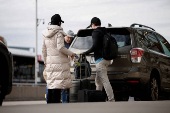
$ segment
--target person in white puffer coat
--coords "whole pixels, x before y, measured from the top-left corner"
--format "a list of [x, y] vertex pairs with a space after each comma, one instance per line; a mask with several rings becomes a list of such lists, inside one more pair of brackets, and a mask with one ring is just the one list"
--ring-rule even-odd
[[63, 28], [61, 26], [61, 22], [64, 23], [64, 21], [62, 21], [60, 15], [58, 14], [56, 14], [52, 16], [51, 21], [51, 25], [48, 26], [47, 29], [42, 32], [42, 33], [44, 37], [43, 41], [42, 52], [44, 60], [45, 68], [46, 66], [47, 82], [48, 92], [47, 99], [47, 103], [60, 103], [61, 93], [61, 89], [67, 89], [72, 87], [71, 77], [70, 70], [70, 66], [68, 56], [70, 56], [72, 60], [74, 58], [75, 54], [67, 49], [64, 44], [64, 36], [66, 36], [67, 35], [63, 32]]

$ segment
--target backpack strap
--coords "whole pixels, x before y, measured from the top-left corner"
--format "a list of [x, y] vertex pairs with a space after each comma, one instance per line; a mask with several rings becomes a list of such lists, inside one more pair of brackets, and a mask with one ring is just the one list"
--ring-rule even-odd
[[103, 32], [102, 30], [98, 29], [98, 31], [104, 35], [107, 35], [110, 40], [114, 42], [116, 42], [115, 44], [118, 46], [117, 44], [116, 38], [115, 40], [114, 36], [112, 40], [111, 36], [112, 38], [111, 34], [106, 33], [108, 32]]
[[99, 29], [97, 30], [104, 35], [108, 35], [109, 40], [110, 38], [109, 34], [106, 34], [108, 33], [103, 31]]

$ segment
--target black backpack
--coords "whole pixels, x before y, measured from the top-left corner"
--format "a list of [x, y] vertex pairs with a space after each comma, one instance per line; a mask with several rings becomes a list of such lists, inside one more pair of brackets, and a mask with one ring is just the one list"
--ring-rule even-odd
[[112, 35], [106, 32], [104, 32], [100, 30], [98, 31], [104, 35], [103, 38], [103, 43], [102, 52], [102, 56], [105, 60], [109, 60], [116, 59], [118, 52], [118, 47], [117, 42], [115, 38], [111, 36]]

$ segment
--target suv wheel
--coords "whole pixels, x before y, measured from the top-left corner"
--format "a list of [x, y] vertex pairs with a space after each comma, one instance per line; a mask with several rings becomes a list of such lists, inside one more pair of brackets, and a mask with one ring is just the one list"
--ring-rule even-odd
[[2, 106], [3, 99], [2, 92], [1, 81], [0, 82], [0, 106]]
[[1, 96], [0, 98], [0, 106], [2, 106], [2, 105], [3, 100]]
[[151, 93], [150, 97], [151, 95], [151, 100], [154, 101], [158, 100], [159, 98], [159, 86], [156, 78], [154, 76], [152, 79], [151, 77], [150, 86], [150, 95]]

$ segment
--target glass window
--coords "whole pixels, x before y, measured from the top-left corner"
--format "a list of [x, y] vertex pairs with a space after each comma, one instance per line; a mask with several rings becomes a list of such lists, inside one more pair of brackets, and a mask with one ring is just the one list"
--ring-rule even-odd
[[161, 44], [165, 54], [170, 56], [170, 45], [166, 39], [161, 36], [157, 34], [156, 35]]
[[149, 33], [146, 33], [145, 37], [149, 42], [147, 46], [148, 48], [154, 50], [158, 52], [162, 52], [162, 50], [161, 46], [155, 36], [152, 32], [147, 32]]
[[79, 49], [90, 49], [91, 48], [93, 43], [92, 42], [92, 36], [88, 36], [84, 37], [77, 37], [77, 38], [74, 43], [72, 47], [72, 48]]
[[[90, 49], [91, 48], [93, 43], [92, 42], [92, 36], [88, 36], [86, 37], [78, 37], [75, 41], [72, 47], [72, 48], [81, 49]], [[116, 39], [118, 46], [119, 47], [123, 47], [124, 46], [131, 45], [131, 42], [130, 35], [126, 35], [114, 34], [110, 34]]]
[[143, 44], [141, 45], [147, 48], [148, 46], [149, 48], [150, 42], [147, 37], [144, 36], [148, 33], [147, 32], [143, 32], [139, 30], [137, 31], [138, 33], [138, 40], [140, 44]]
[[115, 34], [111, 34], [111, 36], [113, 36], [116, 40], [119, 48], [120, 47], [127, 46], [127, 45], [131, 45], [131, 42], [130, 35], [125, 35]]

